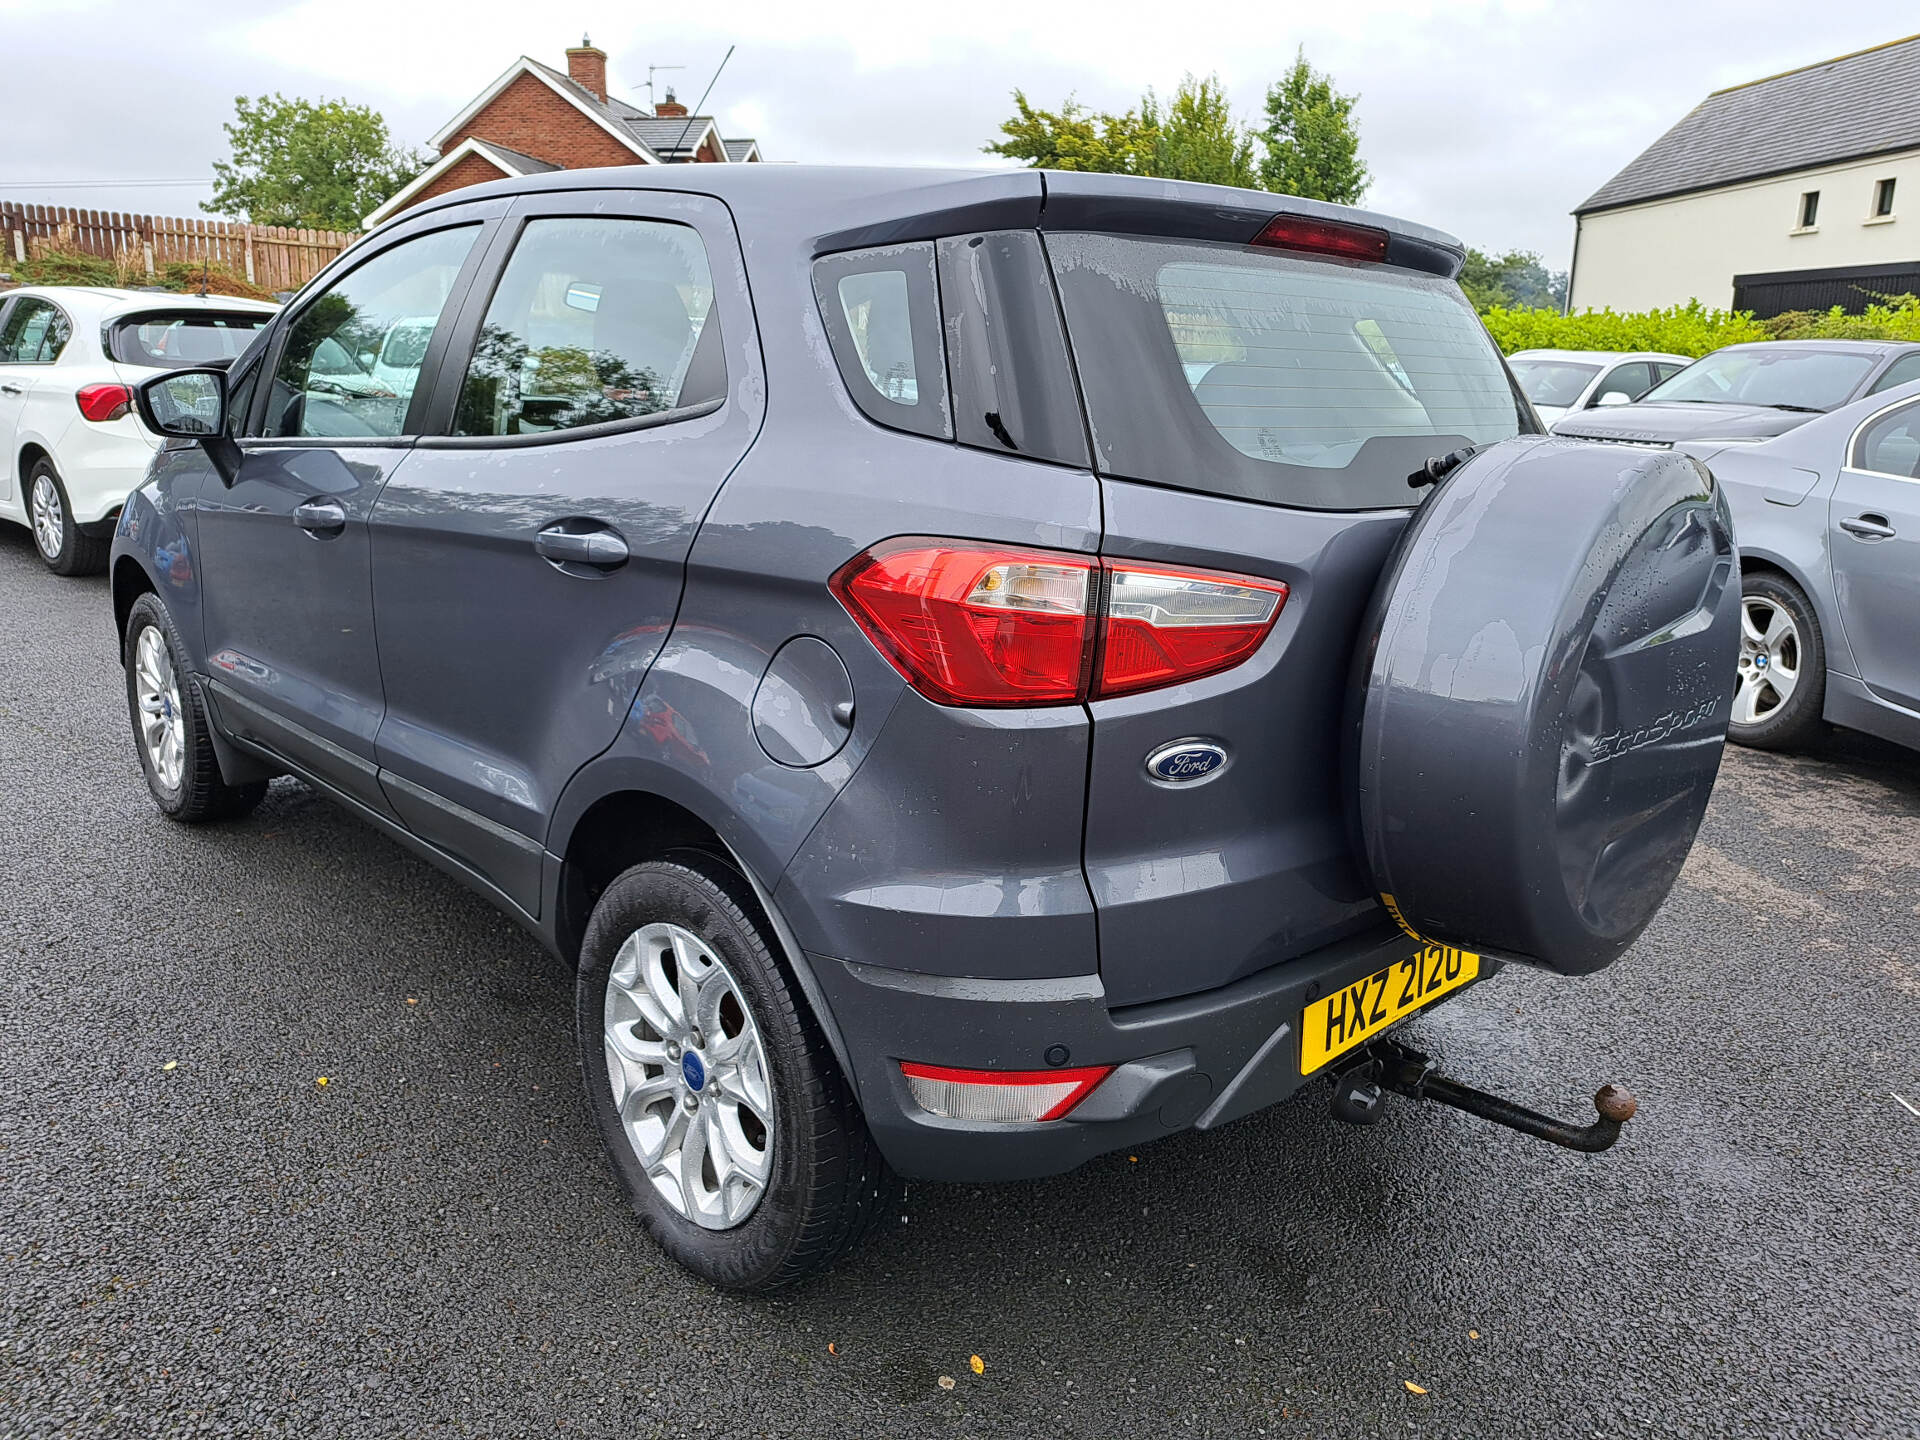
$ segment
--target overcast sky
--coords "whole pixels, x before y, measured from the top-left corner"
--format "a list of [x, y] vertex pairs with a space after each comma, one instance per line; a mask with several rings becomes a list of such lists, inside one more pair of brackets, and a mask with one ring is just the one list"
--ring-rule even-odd
[[649, 64], [687, 66], [660, 76], [692, 104], [730, 44], [739, 46], [710, 102], [728, 135], [757, 135], [768, 160], [979, 165], [1017, 86], [1050, 107], [1072, 93], [1094, 108], [1127, 108], [1149, 84], [1167, 92], [1187, 73], [1220, 75], [1243, 118], [1251, 119], [1298, 47], [1359, 99], [1362, 152], [1374, 175], [1368, 205], [1449, 230], [1483, 249], [1531, 248], [1564, 269], [1573, 234], [1569, 211], [1712, 90], [1906, 35], [1920, 20], [1911, 0], [1614, 0], [1603, 7], [1536, 0], [1289, 0], [1086, 5], [989, 0], [954, 5], [882, 0], [655, 6], [560, 0], [533, 6], [496, 0], [249, 0], [245, 5], [180, 5], [154, 0], [0, 0], [0, 198], [165, 214], [197, 215], [207, 184], [133, 184], [209, 176], [238, 93], [342, 97], [379, 108], [400, 142], [418, 146], [522, 52], [558, 66], [584, 31], [608, 53], [612, 89], [640, 104]]

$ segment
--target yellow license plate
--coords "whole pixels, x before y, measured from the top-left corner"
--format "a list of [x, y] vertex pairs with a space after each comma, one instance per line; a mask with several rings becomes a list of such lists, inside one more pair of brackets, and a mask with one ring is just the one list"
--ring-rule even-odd
[[1427, 946], [1412, 956], [1346, 985], [1340, 990], [1305, 1007], [1301, 1037], [1301, 1074], [1308, 1074], [1383, 1031], [1399, 1019], [1472, 981], [1478, 975], [1479, 955], [1447, 947]]

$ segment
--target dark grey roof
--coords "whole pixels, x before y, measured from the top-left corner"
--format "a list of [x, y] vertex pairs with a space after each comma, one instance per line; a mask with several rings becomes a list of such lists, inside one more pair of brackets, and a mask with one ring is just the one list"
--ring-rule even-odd
[[1920, 35], [1712, 93], [1574, 211], [1580, 214], [1896, 150], [1920, 147]]
[[486, 146], [490, 150], [511, 158], [524, 174], [543, 173], [558, 170], [563, 166], [528, 155], [493, 141], [476, 136], [475, 143]]
[[754, 138], [723, 138], [722, 143], [729, 161], [744, 162], [749, 152], [758, 144]]

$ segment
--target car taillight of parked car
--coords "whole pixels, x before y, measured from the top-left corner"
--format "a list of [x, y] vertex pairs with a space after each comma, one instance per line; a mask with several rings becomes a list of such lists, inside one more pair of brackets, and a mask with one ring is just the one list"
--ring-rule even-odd
[[101, 423], [117, 420], [129, 414], [132, 403], [132, 393], [128, 386], [115, 383], [98, 383], [81, 387], [76, 393], [76, 402], [83, 416], [89, 421]]
[[1253, 654], [1270, 631], [1288, 594], [1280, 581], [976, 542], [917, 538], [892, 539], [857, 556], [832, 577], [832, 590], [880, 650], [921, 694], [946, 705], [996, 707], [1062, 704], [1147, 690], [1197, 679], [1237, 665]]

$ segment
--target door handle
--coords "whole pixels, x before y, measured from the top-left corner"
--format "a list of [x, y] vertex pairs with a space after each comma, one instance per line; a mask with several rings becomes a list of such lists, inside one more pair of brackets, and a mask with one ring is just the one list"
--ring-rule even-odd
[[1884, 539], [1896, 537], [1897, 532], [1882, 515], [1869, 513], [1839, 521], [1841, 528], [1858, 538], [1867, 539]]
[[608, 526], [585, 530], [560, 528], [556, 524], [536, 533], [534, 544], [536, 551], [546, 559], [560, 565], [573, 564], [606, 569], [618, 568], [628, 560], [630, 553], [626, 541]]
[[316, 535], [333, 534], [343, 530], [346, 522], [346, 512], [339, 503], [330, 501], [309, 501], [296, 506], [293, 512], [293, 519], [300, 528]]
[[19, 395], [24, 393], [24, 387], [11, 383], [0, 384], [0, 393], [12, 395]]

